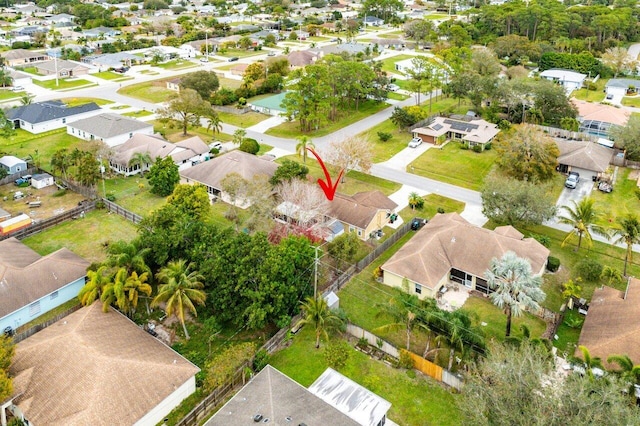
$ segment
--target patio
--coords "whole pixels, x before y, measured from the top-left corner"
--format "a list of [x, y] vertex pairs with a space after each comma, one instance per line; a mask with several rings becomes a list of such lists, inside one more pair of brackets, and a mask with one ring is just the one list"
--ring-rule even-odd
[[469, 296], [470, 289], [460, 284], [450, 281], [443, 287], [442, 287], [438, 293], [437, 302], [439, 308], [451, 312], [456, 310], [462, 307], [468, 298]]

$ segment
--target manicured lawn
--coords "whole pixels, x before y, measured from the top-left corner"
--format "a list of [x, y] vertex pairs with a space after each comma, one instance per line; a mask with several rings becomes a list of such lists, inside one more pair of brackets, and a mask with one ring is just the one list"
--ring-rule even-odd
[[602, 102], [605, 98], [605, 94], [604, 90], [608, 79], [604, 79], [600, 78], [595, 84], [596, 86], [596, 90], [588, 90], [584, 88], [578, 90], [574, 90], [571, 94], [571, 97], [581, 100], [592, 102]]
[[592, 191], [591, 195], [595, 202], [596, 209], [602, 214], [598, 224], [605, 227], [612, 227], [616, 225], [616, 219], [621, 218], [631, 213], [636, 213], [640, 207], [640, 201], [635, 193], [637, 187], [636, 183], [637, 179], [629, 179], [632, 170], [627, 168], [619, 168], [617, 177], [613, 192], [609, 193], [605, 193], [597, 190]]
[[217, 56], [227, 57], [225, 58], [237, 57], [241, 58], [260, 55], [266, 53], [260, 50], [258, 51], [242, 49], [227, 49], [223, 52], [217, 52]]
[[382, 60], [382, 70], [383, 70], [389, 73], [399, 74], [404, 75], [404, 73], [395, 69], [395, 63], [403, 60], [410, 59], [416, 57], [413, 55], [402, 54], [398, 55]]
[[429, 219], [437, 214], [439, 208], [444, 209], [445, 213], [456, 212], [461, 213], [464, 209], [465, 203], [432, 193], [423, 197], [424, 203], [423, 208], [414, 210], [409, 205], [403, 209], [397, 214], [406, 222], [416, 217], [419, 217]]
[[475, 190], [479, 190], [482, 186], [485, 177], [493, 167], [497, 155], [494, 150], [486, 150], [478, 154], [472, 150], [462, 150], [460, 142], [451, 141], [441, 149], [432, 148], [409, 165], [407, 170], [419, 175]]
[[19, 68], [18, 66], [18, 70], [31, 74], [39, 76], [43, 75], [38, 72], [36, 67], [25, 67]]
[[109, 108], [113, 110], [118, 110], [132, 108], [130, 107], [132, 106], [123, 104], [124, 105], [118, 105], [111, 107]]
[[138, 110], [140, 111], [135, 111], [124, 113], [121, 115], [126, 116], [138, 118], [153, 115], [154, 113], [150, 111], [144, 110]]
[[14, 136], [7, 138], [0, 138], [0, 150], [10, 155], [14, 155], [21, 158], [25, 158], [29, 155], [36, 155], [36, 150], [39, 158], [40, 165], [43, 169], [50, 170], [50, 160], [54, 152], [60, 149], [65, 148], [72, 150], [77, 147], [80, 148], [86, 147], [87, 142], [67, 134], [65, 129], [48, 132], [42, 135], [35, 135], [27, 132], [19, 128]]
[[[553, 339], [553, 345], [560, 350], [559, 355], [563, 356], [565, 351], [567, 355], [573, 355], [576, 346], [578, 342], [581, 330], [585, 317], [577, 312], [577, 308], [573, 310], [567, 310], [565, 316], [563, 323], [558, 328], [556, 334], [559, 338], [557, 340]], [[582, 323], [577, 327], [569, 327], [568, 322], [575, 318], [582, 320]]]
[[220, 88], [225, 88], [229, 89], [234, 90], [238, 88], [242, 85], [242, 81], [240, 80], [231, 79], [218, 75], [219, 82], [220, 84]]
[[[640, 96], [635, 96], [631, 97], [623, 97], [621, 104], [625, 106], [636, 107], [640, 107]], [[640, 80], [638, 83], [640, 84]]]
[[61, 99], [67, 106], [77, 106], [86, 104], [90, 102], [93, 102], [100, 106], [108, 105], [115, 103], [109, 100], [97, 98], [75, 97], [70, 97]]
[[387, 97], [388, 99], [401, 101], [408, 99], [410, 97], [407, 95], [405, 95], [393, 92], [389, 92], [387, 95]]
[[[404, 370], [391, 367], [378, 360], [374, 360], [367, 355], [352, 348], [349, 352], [349, 358], [346, 365], [338, 371], [358, 383], [390, 402], [392, 406], [388, 414], [388, 418], [401, 425], [460, 425], [464, 423], [462, 416], [455, 401], [461, 396], [455, 396], [433, 381], [420, 375], [412, 379]], [[294, 338], [292, 345], [278, 352], [271, 357], [270, 364], [307, 388], [328, 366], [323, 355], [323, 350], [314, 348], [313, 330], [309, 327], [305, 327]]]
[[[389, 120], [385, 120], [379, 124], [360, 134], [375, 145], [374, 152], [374, 157], [373, 161], [376, 163], [382, 162], [388, 160], [401, 151], [406, 148], [411, 137], [410, 133], [404, 130], [401, 130]], [[390, 139], [383, 143], [378, 136], [378, 132], [389, 133], [393, 136]]]
[[198, 67], [199, 65], [195, 63], [188, 60], [183, 60], [177, 59], [179, 60], [174, 60], [167, 62], [158, 64], [153, 66], [167, 70], [178, 70], [195, 67]]
[[186, 136], [183, 135], [181, 129], [165, 125], [157, 121], [152, 121], [155, 131], [164, 134], [166, 139], [172, 142], [176, 142], [195, 136], [199, 136], [206, 144], [213, 140], [226, 142], [232, 140], [234, 136], [224, 133], [213, 133], [209, 130], [203, 127], [193, 128], [189, 128]]
[[[127, 209], [142, 216], [146, 216], [152, 211], [163, 206], [166, 202], [166, 198], [155, 195], [150, 192], [151, 188], [146, 178], [142, 178], [139, 175], [127, 177], [114, 177], [105, 181], [105, 186], [107, 194], [112, 194], [116, 197], [115, 202]], [[102, 184], [100, 181], [97, 188], [102, 192]], [[139, 185], [144, 185], [141, 189]]]
[[105, 71], [97, 73], [91, 75], [107, 80], [118, 81], [123, 81], [133, 79], [133, 77], [131, 77], [124, 75], [120, 73], [116, 73], [111, 71]]
[[34, 79], [33, 83], [41, 87], [52, 90], [65, 90], [72, 89], [80, 87], [89, 86], [96, 86], [96, 84], [84, 79], [72, 79], [74, 80], [66, 79], [59, 79], [57, 86], [55, 80], [40, 81]]
[[424, 16], [425, 19], [432, 20], [440, 20], [449, 18], [449, 15], [445, 14], [440, 14], [435, 13], [431, 14], [428, 14]]
[[146, 82], [132, 85], [119, 89], [118, 93], [154, 103], [160, 103], [166, 101], [172, 96], [176, 95], [176, 92], [166, 88], [166, 83], [162, 80], [155, 80], [157, 81]]
[[104, 249], [104, 244], [110, 242], [121, 240], [132, 240], [136, 235], [136, 229], [134, 224], [115, 214], [109, 214], [104, 210], [96, 210], [86, 214], [85, 218], [68, 221], [23, 240], [25, 244], [40, 254], [45, 255], [64, 247], [92, 262], [100, 262], [105, 260], [106, 256]]
[[272, 150], [273, 148], [273, 146], [266, 144], [260, 144], [260, 148], [257, 154], [255, 155], [260, 156]]
[[[350, 171], [347, 175], [345, 181], [339, 185], [338, 192], [350, 195], [363, 191], [375, 190], [379, 190], [387, 196], [398, 190], [401, 186], [400, 184], [359, 172], [355, 171]], [[308, 157], [306, 165], [309, 169], [309, 174], [315, 178], [320, 178], [324, 179], [324, 173], [313, 157]], [[302, 163], [302, 158], [296, 155], [290, 155], [276, 159], [276, 162], [281, 164], [284, 159], [288, 159], [297, 162]]]
[[[506, 328], [506, 315], [487, 298], [481, 297], [469, 297], [462, 308], [478, 317], [474, 320], [476, 325], [480, 325], [484, 322], [487, 326], [481, 326], [488, 339], [495, 338], [503, 341]], [[546, 325], [544, 321], [526, 312], [523, 316], [512, 318], [512, 323], [511, 336], [522, 336], [520, 328], [521, 324], [525, 324], [531, 332], [531, 337], [539, 337], [546, 329]]]
[[10, 91], [12, 90], [2, 89], [4, 90], [0, 90], [0, 101], [1, 101], [20, 98], [26, 94], [27, 93], [23, 91], [17, 92]]
[[[314, 137], [324, 136], [356, 122], [380, 111], [390, 106], [383, 102], [378, 102], [368, 101], [361, 104], [358, 111], [343, 111], [341, 116], [336, 122], [329, 122], [318, 130], [313, 132], [308, 133], [309, 136]], [[267, 130], [266, 134], [279, 137], [288, 138], [295, 138], [301, 134], [298, 121], [284, 122], [280, 125]]]
[[271, 116], [251, 111], [244, 114], [235, 114], [224, 112], [218, 111], [218, 115], [220, 119], [223, 123], [229, 124], [240, 127], [247, 128], [259, 123], [265, 120]]

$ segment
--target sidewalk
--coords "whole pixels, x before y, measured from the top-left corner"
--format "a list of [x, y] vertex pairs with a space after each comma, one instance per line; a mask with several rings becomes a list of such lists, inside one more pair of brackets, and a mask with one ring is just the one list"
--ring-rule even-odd
[[267, 119], [253, 126], [247, 128], [247, 131], [254, 131], [260, 133], [265, 133], [269, 129], [277, 126], [281, 124], [286, 121], [286, 118], [281, 116], [275, 116]]

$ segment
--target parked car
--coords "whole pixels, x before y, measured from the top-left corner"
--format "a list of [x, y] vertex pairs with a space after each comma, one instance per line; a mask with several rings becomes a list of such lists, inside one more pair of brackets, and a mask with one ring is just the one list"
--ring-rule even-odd
[[232, 62], [237, 61], [240, 59], [237, 57], [232, 57], [228, 59], [228, 62]]
[[570, 172], [565, 182], [565, 187], [566, 187], [570, 189], [575, 189], [580, 179], [579, 173], [575, 172]]
[[221, 152], [223, 147], [221, 142], [218, 142], [216, 141], [209, 144], [209, 148], [212, 149], [216, 149]]
[[418, 137], [413, 137], [415, 138], [412, 138], [408, 145], [411, 148], [417, 148], [422, 143], [422, 139]]
[[11, 90], [14, 92], [24, 91], [25, 90], [24, 87], [20, 86], [14, 86]]
[[274, 56], [277, 54], [274, 52], [270, 52], [266, 55], [269, 56]]
[[205, 56], [200, 58], [200, 62], [209, 62], [209, 61], [208, 57]]
[[400, 87], [398, 85], [394, 84], [389, 84], [388, 86], [388, 90], [394, 92], [400, 89]]
[[120, 73], [124, 73], [126, 72], [131, 68], [127, 66], [122, 66], [124, 67], [115, 68], [114, 71], [115, 72]]
[[29, 184], [31, 181], [32, 176], [30, 175], [23, 175], [25, 176], [21, 177], [14, 181], [16, 186], [17, 185], [20, 186], [20, 185]]

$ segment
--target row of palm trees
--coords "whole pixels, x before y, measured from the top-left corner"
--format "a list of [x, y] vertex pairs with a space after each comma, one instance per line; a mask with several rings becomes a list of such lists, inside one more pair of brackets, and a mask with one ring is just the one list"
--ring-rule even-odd
[[[107, 262], [96, 269], [87, 271], [88, 280], [78, 294], [81, 305], [89, 306], [99, 299], [103, 305], [103, 311], [107, 312], [110, 306], [114, 306], [131, 318], [135, 314], [140, 298], [151, 299], [153, 288], [150, 282], [153, 276], [149, 268], [144, 261], [144, 256], [149, 249], [141, 249], [135, 241], [131, 243], [120, 241], [109, 246]], [[189, 336], [185, 322], [187, 311], [197, 317], [197, 305], [204, 305], [207, 296], [203, 289], [202, 276], [199, 272], [192, 270], [194, 264], [189, 264], [183, 259], [170, 262], [155, 275], [157, 282], [157, 291], [151, 302], [150, 307], [162, 306], [167, 316], [176, 315], [182, 326], [187, 340]]]
[[572, 229], [565, 238], [562, 243], [563, 246], [573, 239], [578, 238], [576, 252], [580, 249], [583, 239], [586, 241], [588, 247], [591, 247], [593, 243], [592, 233], [603, 236], [608, 240], [613, 238], [615, 244], [626, 244], [623, 275], [627, 277], [627, 267], [629, 262], [632, 262], [633, 256], [633, 245], [640, 243], [640, 221], [636, 215], [632, 213], [626, 215], [622, 218], [617, 219], [618, 228], [608, 229], [597, 224], [600, 214], [594, 206], [595, 200], [590, 197], [586, 197], [578, 202], [572, 201], [573, 206], [562, 206], [564, 214], [559, 216], [559, 222], [564, 224], [571, 225]]

